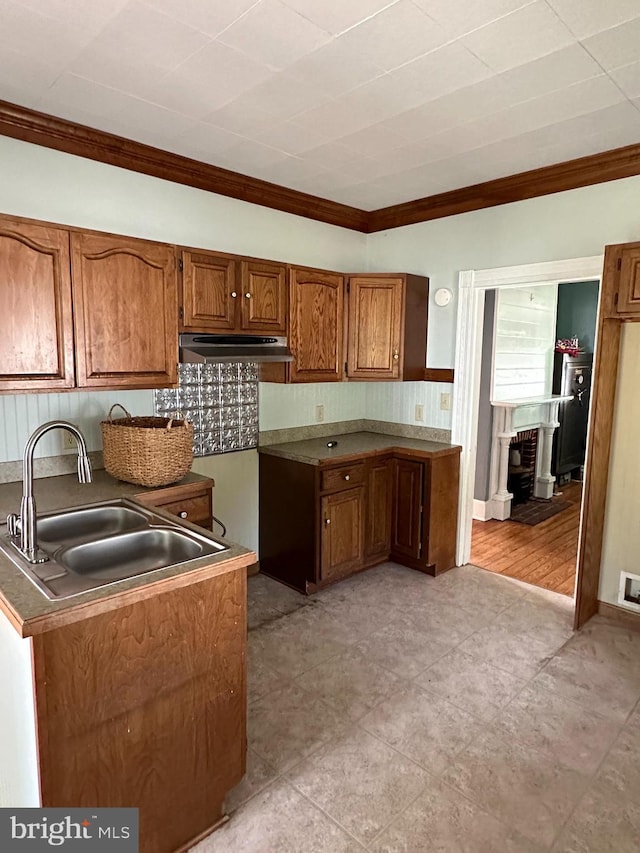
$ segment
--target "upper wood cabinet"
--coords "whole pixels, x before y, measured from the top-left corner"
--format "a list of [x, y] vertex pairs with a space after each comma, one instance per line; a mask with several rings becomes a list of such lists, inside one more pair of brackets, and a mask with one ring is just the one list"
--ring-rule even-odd
[[426, 365], [427, 322], [428, 306], [428, 278], [405, 274], [369, 274], [352, 276], [347, 280], [348, 319], [347, 377], [353, 379], [380, 380], [422, 380]]
[[286, 269], [284, 265], [259, 260], [245, 259], [232, 255], [193, 250], [182, 250], [182, 313], [181, 330], [192, 332], [243, 332], [259, 334], [285, 335], [287, 330], [287, 302]]
[[117, 236], [81, 232], [72, 234], [72, 271], [77, 361], [77, 385], [87, 387], [149, 387], [175, 384], [177, 379], [178, 344], [177, 333], [177, 285], [174, 247], [166, 245]]
[[0, 390], [10, 392], [64, 389], [74, 387], [73, 330], [70, 271], [69, 234], [67, 230], [0, 217], [0, 315], [3, 319], [0, 340]]
[[289, 368], [289, 379], [293, 382], [316, 382], [339, 381], [343, 378], [343, 316], [344, 276], [335, 273], [297, 268], [289, 268], [290, 329], [289, 344], [295, 358]]
[[640, 245], [637, 244], [628, 248], [623, 248], [621, 252], [617, 313], [624, 314], [640, 314]]

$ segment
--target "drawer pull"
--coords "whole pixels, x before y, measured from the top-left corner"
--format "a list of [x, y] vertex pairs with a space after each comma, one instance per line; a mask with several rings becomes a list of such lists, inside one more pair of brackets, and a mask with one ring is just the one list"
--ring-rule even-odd
[[399, 360], [399, 353], [398, 348], [395, 348], [393, 354], [393, 359], [395, 360]]
[[180, 511], [178, 514], [179, 517], [183, 519], [186, 519], [188, 516], [188, 512], [186, 511]]
[[232, 290], [231, 295], [232, 298], [236, 298], [237, 296], [237, 292]]
[[350, 481], [350, 476], [351, 475], [347, 474], [344, 476], [344, 480], [346, 481]]
[[331, 519], [330, 518], [326, 518], [325, 521], [325, 525], [330, 525], [331, 521]]
[[248, 291], [245, 295], [246, 298], [249, 299], [251, 298], [251, 293], [249, 292]]

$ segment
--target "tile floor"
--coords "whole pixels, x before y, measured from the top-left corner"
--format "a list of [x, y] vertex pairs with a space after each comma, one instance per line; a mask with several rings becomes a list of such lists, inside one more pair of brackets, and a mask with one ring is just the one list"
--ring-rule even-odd
[[568, 598], [466, 565], [434, 579], [388, 562], [308, 599], [261, 575], [249, 580], [249, 651], [248, 774], [227, 800], [232, 820], [193, 849], [199, 853], [430, 853], [587, 853], [636, 853], [640, 848], [640, 636], [595, 617], [579, 634], [571, 634], [572, 602]]

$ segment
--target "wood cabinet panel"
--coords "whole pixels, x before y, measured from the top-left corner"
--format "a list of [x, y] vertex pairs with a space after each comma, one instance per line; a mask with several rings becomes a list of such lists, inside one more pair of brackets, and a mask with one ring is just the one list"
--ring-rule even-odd
[[624, 314], [640, 314], [640, 247], [635, 246], [621, 250], [621, 261], [617, 312]]
[[363, 507], [364, 489], [360, 487], [322, 497], [321, 508], [322, 519], [321, 556], [321, 581], [327, 581], [346, 576], [362, 564], [364, 554], [363, 527]]
[[20, 390], [50, 390], [74, 387], [73, 322], [71, 295], [69, 233], [65, 230], [0, 217], [0, 315], [3, 319], [0, 341], [0, 390], [12, 392]]
[[289, 296], [290, 300], [290, 345], [295, 361], [291, 363], [289, 377], [291, 382], [315, 382], [340, 381], [343, 377], [343, 303], [344, 277], [337, 274], [291, 267]]
[[366, 475], [366, 469], [364, 463], [356, 463], [358, 464], [342, 466], [339, 468], [324, 470], [321, 473], [321, 491], [334, 491], [359, 485], [364, 484]]
[[378, 461], [373, 459], [368, 467], [366, 502], [365, 557], [369, 557], [375, 555], [388, 556], [391, 548], [391, 520], [393, 484], [392, 477], [392, 461], [388, 459]]
[[398, 379], [402, 374], [403, 346], [402, 324], [404, 295], [404, 279], [385, 276], [378, 277], [369, 276], [365, 277], [350, 277], [348, 285], [348, 344], [347, 375], [351, 378], [376, 380], [387, 379]]
[[424, 475], [424, 463], [405, 459], [395, 459], [394, 464], [394, 503], [391, 546], [392, 558], [396, 555], [417, 560], [421, 554], [421, 542], [422, 534], [421, 525]]
[[241, 296], [240, 301], [241, 311], [240, 326], [243, 331], [279, 335], [287, 335], [287, 312], [288, 302], [287, 293], [286, 270], [285, 265], [271, 264], [266, 262], [245, 260], [241, 264]]
[[177, 336], [177, 286], [174, 249], [170, 246], [115, 236], [80, 232], [72, 234], [72, 277], [75, 312], [78, 385], [89, 387], [147, 387], [174, 385], [177, 380], [178, 343]]
[[33, 641], [34, 673], [42, 805], [50, 808], [136, 806], [140, 809], [140, 853], [172, 853], [221, 820], [225, 793], [241, 779], [245, 769], [246, 637], [246, 570], [237, 570], [36, 636]]
[[180, 330], [195, 332], [200, 331], [205, 332], [227, 331], [235, 329], [238, 298], [236, 275], [236, 257], [209, 252], [202, 252], [183, 250], [181, 255], [182, 263], [182, 303], [183, 315]]

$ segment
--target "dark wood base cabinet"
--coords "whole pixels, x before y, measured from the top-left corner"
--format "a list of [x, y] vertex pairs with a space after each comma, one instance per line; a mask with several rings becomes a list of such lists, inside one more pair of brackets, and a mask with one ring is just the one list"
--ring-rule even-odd
[[260, 570], [306, 594], [388, 559], [435, 576], [455, 566], [459, 476], [459, 448], [447, 453], [435, 454], [396, 451], [324, 467], [291, 460], [265, 453], [260, 453]]

